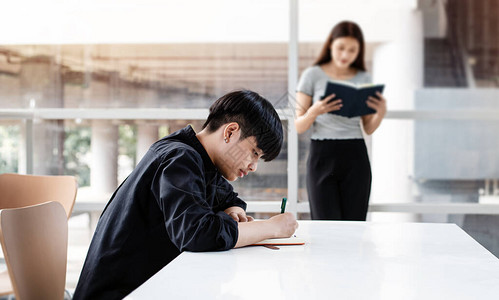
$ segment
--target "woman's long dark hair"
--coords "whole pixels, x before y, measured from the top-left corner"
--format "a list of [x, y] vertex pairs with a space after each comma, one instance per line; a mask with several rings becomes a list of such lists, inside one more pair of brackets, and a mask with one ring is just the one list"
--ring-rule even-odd
[[320, 53], [314, 64], [319, 66], [329, 62], [332, 60], [331, 53], [331, 46], [333, 42], [336, 38], [345, 37], [351, 37], [356, 39], [359, 43], [359, 51], [358, 55], [356, 59], [350, 66], [359, 70], [364, 71], [366, 70], [364, 60], [364, 54], [365, 50], [363, 34], [360, 28], [356, 23], [349, 21], [343, 21], [334, 26], [325, 42]]

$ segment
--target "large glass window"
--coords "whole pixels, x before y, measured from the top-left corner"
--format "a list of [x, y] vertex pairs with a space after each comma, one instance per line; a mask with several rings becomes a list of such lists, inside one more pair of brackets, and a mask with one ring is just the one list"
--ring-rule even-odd
[[[114, 178], [104, 187], [100, 186], [103, 177], [93, 177], [100, 184], [94, 188], [109, 191], [125, 178], [140, 158], [137, 153], [161, 136], [156, 133], [163, 126], [163, 134], [168, 134], [190, 123], [199, 131], [202, 123], [197, 120], [142, 121], [139, 114], [135, 120], [110, 120], [92, 121], [92, 109], [135, 108], [197, 108], [206, 109], [219, 97], [228, 92], [239, 89], [249, 89], [258, 92], [279, 108], [287, 107], [287, 68], [288, 2], [248, 1], [231, 2], [223, 1], [147, 1], [139, 5], [131, 1], [119, 3], [104, 1], [90, 1], [80, 7], [64, 6], [59, 7], [39, 6], [40, 10], [53, 17], [52, 22], [42, 22], [39, 29], [50, 33], [40, 36], [20, 23], [18, 36], [5, 36], [5, 45], [0, 44], [0, 84], [3, 93], [0, 103], [3, 108], [36, 109], [53, 108], [86, 109], [87, 114], [83, 119], [69, 120], [40, 120], [35, 122], [33, 139], [34, 151], [34, 172], [40, 174], [70, 174], [78, 176], [80, 187], [93, 186], [91, 173], [101, 173]], [[277, 189], [279, 195], [286, 193], [286, 155], [284, 151], [275, 162], [261, 163], [259, 175], [245, 178], [244, 182], [235, 183], [243, 197], [248, 196], [257, 200], [264, 196], [260, 191]], [[147, 139], [137, 144], [137, 140], [145, 126]], [[12, 143], [17, 142], [16, 137], [10, 133]], [[42, 13], [33, 15], [34, 20], [41, 17]], [[17, 163], [12, 161], [8, 164], [17, 167]], [[61, 12], [70, 17], [61, 17]], [[38, 41], [33, 44], [24, 41]]]
[[19, 148], [19, 126], [11, 124], [4, 124], [0, 123], [0, 173], [18, 173]]

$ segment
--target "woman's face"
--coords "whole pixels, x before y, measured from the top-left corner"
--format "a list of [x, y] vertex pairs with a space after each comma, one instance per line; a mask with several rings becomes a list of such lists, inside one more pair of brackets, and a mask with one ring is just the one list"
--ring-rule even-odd
[[342, 69], [349, 68], [351, 64], [355, 61], [359, 53], [360, 47], [358, 40], [352, 37], [341, 37], [333, 40], [331, 47], [331, 52], [332, 60], [335, 66]]

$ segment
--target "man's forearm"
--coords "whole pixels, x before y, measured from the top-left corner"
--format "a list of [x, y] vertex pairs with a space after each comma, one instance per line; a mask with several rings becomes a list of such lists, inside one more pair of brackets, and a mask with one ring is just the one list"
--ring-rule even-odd
[[253, 244], [262, 240], [270, 238], [274, 238], [276, 235], [276, 230], [268, 220], [262, 221], [242, 222], [238, 223], [238, 231], [239, 229], [237, 244], [236, 242], [235, 248], [241, 247]]

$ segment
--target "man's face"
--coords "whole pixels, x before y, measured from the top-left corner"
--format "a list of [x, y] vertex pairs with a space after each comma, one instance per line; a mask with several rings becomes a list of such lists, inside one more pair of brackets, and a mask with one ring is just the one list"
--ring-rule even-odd
[[217, 166], [222, 175], [229, 181], [234, 181], [247, 175], [251, 172], [255, 172], [257, 169], [258, 160], [262, 157], [263, 153], [257, 146], [255, 137], [249, 137], [241, 141], [237, 136], [237, 140], [231, 141], [226, 150], [221, 155], [221, 163]]

